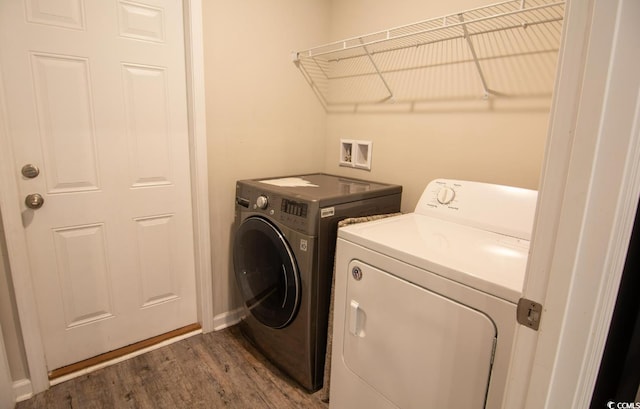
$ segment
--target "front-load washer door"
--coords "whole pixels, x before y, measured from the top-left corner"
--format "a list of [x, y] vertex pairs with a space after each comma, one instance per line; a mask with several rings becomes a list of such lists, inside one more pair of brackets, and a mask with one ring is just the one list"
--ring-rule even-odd
[[246, 306], [253, 316], [264, 325], [274, 328], [282, 328], [288, 325], [295, 317], [300, 301], [300, 278], [295, 257], [287, 240], [275, 225], [263, 217], [253, 216], [242, 222], [234, 237], [233, 256], [235, 276]]

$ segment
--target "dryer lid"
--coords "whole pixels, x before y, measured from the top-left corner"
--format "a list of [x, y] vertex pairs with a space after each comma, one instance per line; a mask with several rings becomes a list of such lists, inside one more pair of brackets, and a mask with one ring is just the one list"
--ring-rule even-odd
[[[453, 222], [416, 213], [412, 213], [366, 223], [350, 225], [339, 229], [339, 237], [380, 253], [506, 300], [516, 304], [521, 295], [529, 247], [529, 241], [484, 230]], [[403, 278], [401, 269], [392, 273]]]

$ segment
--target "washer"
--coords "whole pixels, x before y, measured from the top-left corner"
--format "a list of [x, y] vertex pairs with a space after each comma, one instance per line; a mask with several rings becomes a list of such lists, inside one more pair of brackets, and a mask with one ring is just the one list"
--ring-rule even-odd
[[439, 179], [429, 183], [422, 195], [414, 213], [344, 227], [339, 230], [336, 257], [335, 311], [334, 316], [330, 405], [332, 409], [377, 408], [502, 408], [508, 368], [516, 325], [516, 306], [521, 295], [537, 196], [537, 191], [466, 181]]
[[263, 354], [305, 388], [313, 392], [322, 386], [327, 330], [327, 324], [337, 225], [339, 219], [400, 211], [402, 186], [385, 184], [321, 174], [308, 175], [238, 181], [236, 188], [236, 230], [233, 245], [233, 260], [236, 279], [247, 313], [240, 323], [242, 331]]

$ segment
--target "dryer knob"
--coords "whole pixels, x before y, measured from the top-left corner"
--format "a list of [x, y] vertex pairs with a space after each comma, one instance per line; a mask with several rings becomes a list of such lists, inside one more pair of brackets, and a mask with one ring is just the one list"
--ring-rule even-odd
[[266, 209], [268, 205], [268, 199], [266, 196], [262, 195], [261, 195], [257, 197], [256, 202], [256, 206], [261, 209]]
[[455, 192], [452, 188], [448, 187], [443, 187], [438, 191], [437, 196], [437, 201], [441, 204], [446, 205], [448, 204], [453, 200], [455, 196]]

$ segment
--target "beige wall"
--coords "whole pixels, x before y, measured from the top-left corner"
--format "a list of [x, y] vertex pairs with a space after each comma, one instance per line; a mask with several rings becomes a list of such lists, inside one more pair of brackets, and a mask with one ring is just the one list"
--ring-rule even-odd
[[[328, 114], [327, 121], [325, 171], [342, 175], [403, 184], [403, 212], [412, 211], [427, 182], [437, 177], [467, 179], [537, 189], [546, 135], [550, 97], [524, 102], [520, 100], [482, 101], [480, 91], [477, 100], [456, 105], [456, 101], [431, 103], [420, 112], [404, 113], [388, 113]], [[443, 2], [408, 0], [394, 2], [392, 7], [386, 0], [333, 0], [332, 4], [330, 37], [331, 41], [369, 33], [494, 3], [486, 0], [454, 0]], [[373, 140], [371, 172], [338, 166], [340, 139]], [[457, 78], [453, 75], [448, 80], [453, 87]]]
[[242, 0], [238, 1], [203, 1], [204, 40], [210, 199], [211, 209], [214, 314], [224, 313], [238, 306], [233, 297], [235, 287], [230, 266], [230, 241], [234, 214], [235, 180], [319, 171], [324, 167], [326, 115], [291, 60], [291, 51], [327, 41], [329, 3], [321, 0], [277, 0], [271, 1]]
[[[218, 315], [238, 306], [230, 263], [230, 240], [232, 235], [234, 182], [239, 179], [319, 171], [404, 185], [403, 212], [412, 211], [427, 182], [438, 177], [465, 179], [537, 188], [547, 129], [549, 98], [523, 102], [518, 100], [482, 101], [480, 91], [476, 101], [433, 103], [416, 113], [324, 113], [310, 88], [289, 58], [289, 52], [326, 43], [493, 3], [486, 0], [454, 0], [446, 2], [425, 2], [421, 0], [402, 0], [392, 4], [384, 0], [360, 0], [308, 1], [284, 0], [265, 2], [246, 0], [238, 2], [204, 2], [206, 93], [208, 128], [214, 293], [214, 311]], [[373, 140], [372, 171], [357, 170], [338, 166], [339, 138]]]
[[[496, 183], [537, 189], [543, 154], [548, 116], [546, 112], [486, 113], [453, 113], [398, 114], [329, 115], [327, 131], [327, 153], [325, 170], [330, 173], [399, 184], [403, 185], [403, 212], [412, 212], [422, 192], [430, 180], [440, 177]], [[371, 172], [338, 166], [340, 138], [368, 140], [373, 141], [372, 158], [372, 168]]]

